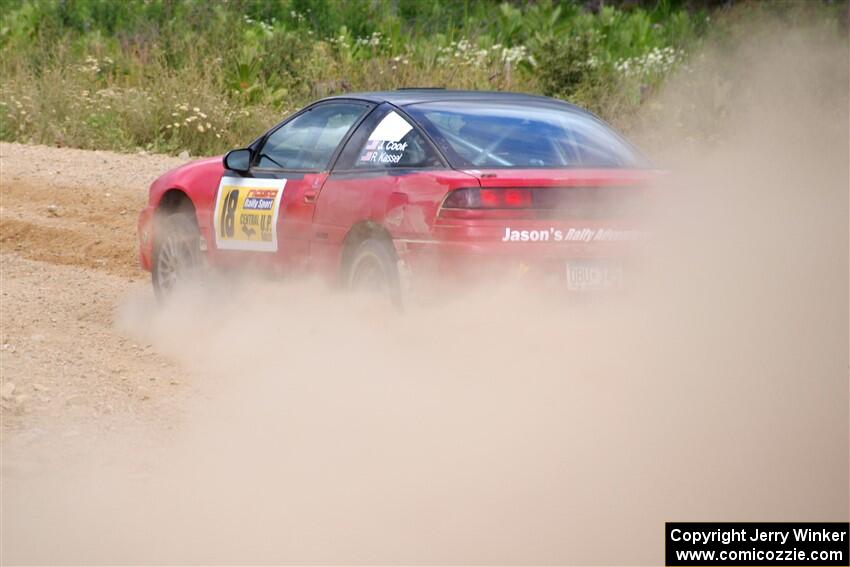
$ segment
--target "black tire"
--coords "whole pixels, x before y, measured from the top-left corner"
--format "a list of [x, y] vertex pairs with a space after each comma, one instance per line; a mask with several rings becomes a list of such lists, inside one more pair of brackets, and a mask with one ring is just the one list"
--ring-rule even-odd
[[386, 240], [370, 238], [362, 242], [355, 250], [347, 266], [344, 282], [346, 288], [352, 291], [374, 293], [386, 296], [396, 308], [402, 308], [402, 295], [396, 255], [392, 244]]
[[202, 262], [200, 247], [200, 233], [193, 213], [177, 212], [158, 219], [155, 227], [152, 260], [152, 284], [158, 300], [163, 301], [172, 293], [176, 285], [196, 276]]

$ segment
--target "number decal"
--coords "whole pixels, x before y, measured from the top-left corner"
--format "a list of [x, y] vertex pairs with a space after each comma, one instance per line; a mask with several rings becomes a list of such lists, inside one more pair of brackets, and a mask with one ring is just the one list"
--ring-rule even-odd
[[224, 200], [224, 205], [222, 206], [220, 224], [220, 233], [222, 237], [233, 238], [235, 233], [235, 213], [238, 203], [239, 193], [239, 189], [230, 189]]
[[277, 234], [281, 200], [286, 182], [286, 179], [256, 179], [236, 177], [222, 177], [218, 190], [212, 217], [216, 248], [223, 250], [239, 250], [263, 252], [277, 252]]

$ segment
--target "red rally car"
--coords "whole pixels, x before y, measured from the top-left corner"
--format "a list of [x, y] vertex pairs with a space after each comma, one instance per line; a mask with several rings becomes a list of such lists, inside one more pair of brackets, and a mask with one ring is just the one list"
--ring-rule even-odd
[[195, 161], [164, 174], [151, 185], [148, 204], [139, 217], [141, 266], [151, 271], [154, 290], [163, 298], [180, 280], [200, 266], [319, 273], [348, 288], [384, 291], [397, 299], [420, 275], [539, 278], [573, 290], [619, 288], [623, 280], [623, 259], [642, 234], [633, 213], [654, 174], [645, 159], [629, 142], [592, 114], [559, 100], [523, 94], [417, 89], [347, 95], [324, 98], [289, 117], [244, 148], [232, 150], [224, 156]]

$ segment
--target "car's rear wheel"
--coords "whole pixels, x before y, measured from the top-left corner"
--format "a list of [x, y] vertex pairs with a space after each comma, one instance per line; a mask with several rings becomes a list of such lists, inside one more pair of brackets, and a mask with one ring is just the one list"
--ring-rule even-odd
[[385, 240], [370, 238], [362, 242], [356, 249], [349, 263], [345, 281], [347, 288], [352, 291], [372, 294], [387, 298], [394, 306], [400, 308], [402, 304], [402, 296], [396, 255], [391, 243]]
[[152, 282], [157, 298], [162, 301], [166, 299], [174, 290], [176, 286], [197, 275], [198, 270], [202, 263], [200, 248], [200, 235], [194, 215], [183, 212], [177, 212], [161, 218], [155, 231], [152, 261]]

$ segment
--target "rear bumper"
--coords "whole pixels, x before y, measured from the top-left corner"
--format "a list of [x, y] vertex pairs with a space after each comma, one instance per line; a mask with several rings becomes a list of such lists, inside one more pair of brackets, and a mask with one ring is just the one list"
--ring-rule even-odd
[[622, 270], [624, 283], [628, 282], [629, 274], [634, 271], [636, 251], [640, 248], [640, 243], [539, 243], [535, 242], [523, 243], [498, 242], [494, 243], [448, 242], [396, 240], [395, 245], [400, 262], [402, 275], [413, 281], [437, 280], [446, 283], [480, 283], [498, 281], [520, 281], [532, 283], [567, 287], [569, 266], [584, 263], [608, 264]]
[[455, 277], [476, 279], [497, 277], [534, 279], [565, 278], [567, 262], [571, 260], [598, 260], [607, 259], [627, 261], [645, 241], [645, 235], [637, 224], [610, 220], [586, 220], [490, 218], [448, 218], [437, 220], [430, 239], [395, 240], [398, 256], [407, 266], [414, 277], [426, 276], [430, 273], [442, 279]]

